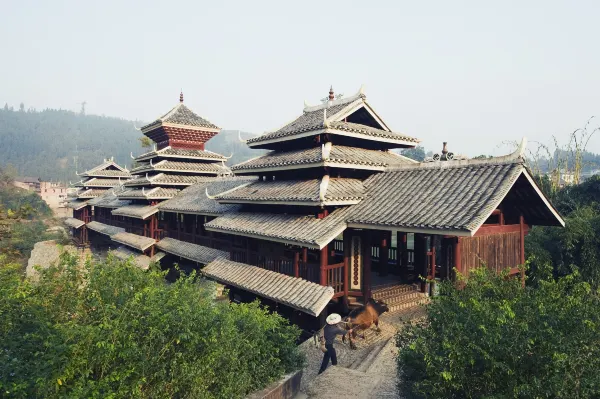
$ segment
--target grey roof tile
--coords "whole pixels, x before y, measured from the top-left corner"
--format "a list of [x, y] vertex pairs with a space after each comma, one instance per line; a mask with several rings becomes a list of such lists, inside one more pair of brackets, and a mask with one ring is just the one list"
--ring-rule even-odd
[[113, 215], [130, 217], [135, 218], [141, 219], [145, 219], [149, 217], [158, 212], [158, 206], [144, 205], [126, 205], [126, 206], [115, 209], [112, 212]]
[[314, 205], [325, 204], [333, 202], [348, 201], [359, 202], [363, 197], [364, 193], [364, 189], [361, 181], [357, 179], [343, 178], [330, 178], [328, 182], [323, 201], [320, 197], [321, 179], [301, 180], [290, 180], [260, 181], [216, 197], [216, 199], [221, 202], [234, 203], [238, 202], [242, 203], [249, 202], [263, 202], [287, 204], [291, 203], [299, 205]]
[[157, 242], [153, 238], [147, 237], [125, 232], [119, 232], [110, 236], [111, 240], [131, 247], [141, 251], [145, 251]]
[[148, 270], [150, 266], [151, 262], [160, 260], [165, 254], [158, 252], [160, 253], [155, 254], [152, 258], [148, 256], [134, 251], [124, 246], [119, 246], [119, 247], [109, 252], [119, 259], [123, 260], [127, 260], [132, 259], [136, 266], [143, 270]]
[[168, 185], [187, 186], [205, 181], [209, 181], [215, 177], [211, 176], [180, 175], [165, 174], [164, 173], [153, 174], [153, 175], [137, 177], [124, 183], [124, 186], [161, 186]]
[[121, 192], [117, 195], [119, 199], [167, 199], [171, 198], [175, 196], [179, 190], [174, 188], [168, 188], [156, 187], [146, 190], [145, 188], [139, 189], [128, 189]]
[[250, 183], [256, 180], [255, 178], [222, 177], [224, 178], [212, 178], [213, 180], [193, 185], [183, 190], [171, 199], [159, 204], [159, 209], [164, 212], [172, 212], [196, 214], [201, 214], [215, 216], [228, 212], [234, 212], [241, 207], [237, 205], [231, 205], [219, 204], [216, 200], [207, 197], [206, 192], [213, 196]]
[[155, 126], [159, 126], [164, 123], [176, 124], [180, 125], [196, 127], [204, 127], [214, 129], [219, 129], [217, 126], [196, 114], [182, 103], [179, 103], [168, 112], [153, 122], [142, 127], [141, 130], [146, 130]]
[[168, 158], [185, 159], [208, 160], [226, 161], [228, 159], [222, 155], [206, 150], [197, 150], [167, 147], [159, 150], [154, 150], [135, 157], [135, 161], [142, 161], [157, 158]]
[[242, 212], [225, 214], [205, 224], [206, 230], [251, 237], [320, 249], [324, 247], [342, 232], [346, 227], [345, 219], [350, 207], [337, 209], [323, 219], [319, 219], [312, 215], [301, 215], [266, 213], [256, 213]]
[[125, 229], [101, 223], [96, 221], [92, 221], [92, 222], [87, 223], [86, 227], [89, 229], [105, 235], [111, 236], [121, 232], [125, 232]]
[[120, 179], [106, 178], [99, 178], [96, 177], [83, 180], [75, 184], [76, 187], [112, 187], [120, 184], [126, 181], [125, 179], [121, 180]]
[[159, 172], [164, 171], [169, 171], [187, 173], [206, 173], [215, 175], [227, 171], [227, 167], [224, 167], [218, 163], [214, 162], [179, 162], [166, 160], [162, 160], [156, 163], [144, 163], [130, 171], [134, 174], [155, 171]]
[[85, 225], [85, 222], [75, 218], [69, 217], [65, 219], [64, 222], [67, 226], [77, 229]]
[[313, 316], [318, 316], [333, 297], [335, 290], [331, 287], [327, 287], [298, 278], [285, 275], [246, 264], [231, 261], [220, 257], [211, 262], [202, 269], [202, 273], [207, 277], [221, 283], [243, 289], [260, 296], [301, 311]]
[[179, 256], [183, 258], [204, 264], [206, 264], [214, 260], [219, 257], [228, 258], [230, 257], [228, 252], [208, 247], [182, 241], [171, 238], [164, 238], [155, 245], [160, 249], [168, 253]]
[[273, 171], [280, 169], [288, 169], [292, 167], [318, 167], [327, 166], [336, 167], [336, 165], [343, 166], [351, 164], [356, 166], [359, 170], [362, 165], [369, 169], [384, 170], [387, 166], [413, 163], [414, 161], [400, 155], [387, 151], [369, 150], [360, 148], [343, 146], [336, 145], [332, 145], [329, 155], [324, 158], [321, 146], [305, 149], [290, 151], [273, 151], [263, 156], [232, 166], [231, 170], [238, 174], [253, 173], [259, 173], [266, 170]]
[[[475, 232], [507, 195], [517, 180], [527, 170], [521, 162], [481, 162], [475, 161], [451, 161], [400, 167], [395, 170], [373, 176], [365, 181], [366, 197], [360, 204], [353, 206], [347, 220], [350, 226], [395, 228], [419, 231], [425, 230], [450, 231], [467, 235]], [[542, 207], [547, 208], [541, 201]]]

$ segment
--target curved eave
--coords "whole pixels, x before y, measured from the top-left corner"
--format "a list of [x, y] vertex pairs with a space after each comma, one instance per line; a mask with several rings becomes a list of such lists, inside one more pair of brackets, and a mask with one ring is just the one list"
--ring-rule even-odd
[[224, 204], [249, 204], [272, 205], [278, 205], [301, 206], [313, 207], [336, 206], [341, 206], [354, 205], [359, 203], [362, 199], [344, 200], [313, 201], [301, 201], [279, 200], [255, 200], [233, 199], [221, 199], [217, 198], [217, 202]]
[[243, 169], [236, 169], [232, 168], [232, 171], [237, 175], [254, 175], [269, 172], [303, 169], [328, 167], [333, 168], [353, 169], [375, 171], [385, 171], [388, 167], [388, 165], [372, 165], [357, 163], [351, 163], [331, 161], [326, 161], [324, 162], [302, 163], [289, 165], [277, 166], [270, 166], [253, 168]]
[[420, 140], [407, 140], [398, 138], [373, 136], [367, 134], [331, 128], [326, 128], [299, 133], [286, 135], [279, 137], [256, 141], [246, 144], [251, 148], [259, 149], [270, 144], [285, 142], [321, 134], [332, 134], [359, 139], [367, 141], [395, 144], [399, 147], [411, 148], [417, 146], [420, 142]]

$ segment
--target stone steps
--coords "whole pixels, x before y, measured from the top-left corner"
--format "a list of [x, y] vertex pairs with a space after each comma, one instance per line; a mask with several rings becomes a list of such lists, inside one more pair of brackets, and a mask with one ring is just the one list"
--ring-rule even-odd
[[388, 298], [400, 295], [405, 293], [418, 292], [418, 286], [414, 284], [404, 284], [400, 285], [396, 285], [372, 291], [372, 295], [373, 299], [378, 300], [384, 300]]

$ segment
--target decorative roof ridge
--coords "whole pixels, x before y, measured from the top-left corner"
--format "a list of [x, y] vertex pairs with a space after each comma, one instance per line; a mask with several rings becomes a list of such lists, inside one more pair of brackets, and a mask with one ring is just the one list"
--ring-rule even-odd
[[129, 172], [126, 168], [122, 167], [116, 163], [112, 157], [104, 159], [103, 163], [81, 173], [76, 173], [76, 175], [80, 176], [84, 176], [88, 174], [103, 170], [111, 166], [112, 166], [116, 167], [119, 171], [124, 172]]
[[358, 92], [351, 96], [342, 98], [335, 100], [330, 101], [326, 101], [322, 104], [311, 106], [305, 101], [304, 106], [303, 112], [307, 113], [308, 112], [312, 112], [316, 111], [333, 106], [353, 103], [358, 100], [361, 102], [365, 102], [366, 96], [364, 93], [364, 85], [362, 85]]
[[329, 175], [324, 175], [319, 187], [319, 200], [323, 203], [325, 200], [329, 184]]
[[458, 168], [472, 166], [501, 165], [512, 164], [519, 164], [526, 168], [524, 156], [524, 152], [526, 147], [527, 140], [524, 136], [521, 142], [517, 149], [513, 153], [501, 156], [484, 159], [475, 159], [457, 160], [445, 161], [423, 162], [408, 165], [392, 166], [387, 168], [386, 172], [420, 169], [443, 169]]

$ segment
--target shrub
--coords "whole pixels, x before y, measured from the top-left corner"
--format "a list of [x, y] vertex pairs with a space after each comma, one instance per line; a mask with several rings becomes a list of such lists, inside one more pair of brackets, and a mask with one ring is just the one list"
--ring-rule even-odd
[[542, 397], [577, 398], [597, 397], [600, 387], [600, 301], [587, 282], [582, 282], [576, 273], [565, 277], [540, 281], [537, 288], [521, 288], [520, 282], [481, 268], [472, 272], [463, 289], [458, 289], [450, 283], [443, 283], [440, 296], [434, 298], [427, 311], [427, 321], [408, 326], [397, 335], [399, 376], [401, 388], [411, 397], [456, 398], [538, 398]]
[[217, 302], [212, 299], [214, 286], [194, 275], [182, 277], [172, 284], [167, 284], [161, 271], [144, 272], [127, 262], [122, 262], [110, 257], [106, 262], [78, 265], [77, 258], [64, 254], [58, 266], [42, 271], [39, 282], [34, 285], [21, 279], [15, 266], [0, 267], [0, 292], [5, 300], [0, 302], [0, 317], [7, 322], [0, 327], [0, 393], [16, 397], [153, 397], [235, 398], [263, 387], [286, 373], [301, 368], [303, 360], [295, 344], [300, 332], [278, 315], [269, 313], [255, 303], [241, 305]]

